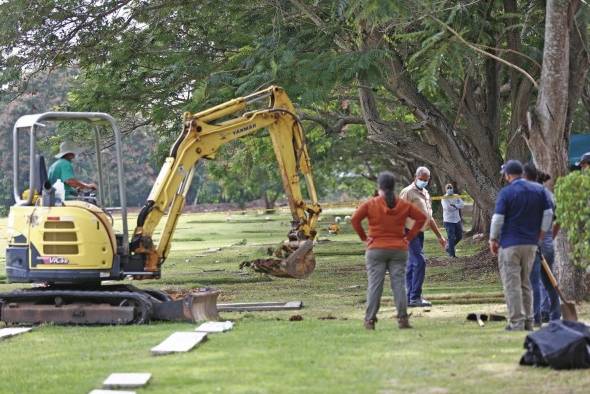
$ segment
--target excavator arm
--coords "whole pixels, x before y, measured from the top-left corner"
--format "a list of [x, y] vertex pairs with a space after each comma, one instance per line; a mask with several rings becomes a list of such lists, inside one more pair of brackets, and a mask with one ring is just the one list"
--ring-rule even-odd
[[[284, 259], [273, 269], [262, 268], [263, 271], [279, 276], [300, 278], [308, 276], [315, 266], [312, 250], [320, 208], [312, 176], [312, 170], [302, 128], [293, 105], [282, 88], [272, 86], [253, 94], [232, 100], [195, 114], [185, 112], [182, 132], [174, 144], [162, 167], [145, 205], [140, 212], [130, 246], [131, 253], [145, 255], [144, 271], [158, 272], [169, 252], [173, 233], [183, 208], [197, 162], [202, 159], [213, 159], [221, 146], [229, 142], [268, 128], [293, 220], [287, 243], [282, 247]], [[164, 226], [159, 241], [156, 245], [152, 238], [154, 231], [165, 216]], [[302, 194], [299, 173], [303, 174], [311, 203], [305, 201]], [[245, 112], [251, 104], [268, 99], [269, 103], [266, 108]]]

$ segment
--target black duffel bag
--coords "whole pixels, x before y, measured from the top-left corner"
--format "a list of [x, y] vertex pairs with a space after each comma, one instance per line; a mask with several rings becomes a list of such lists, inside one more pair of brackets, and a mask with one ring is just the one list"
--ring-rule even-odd
[[559, 320], [550, 322], [548, 325], [533, 333], [527, 335], [524, 344], [526, 351], [520, 361], [520, 365], [545, 366], [549, 366], [555, 369], [573, 369], [590, 368], [590, 328], [583, 323], [570, 321], [563, 321]]

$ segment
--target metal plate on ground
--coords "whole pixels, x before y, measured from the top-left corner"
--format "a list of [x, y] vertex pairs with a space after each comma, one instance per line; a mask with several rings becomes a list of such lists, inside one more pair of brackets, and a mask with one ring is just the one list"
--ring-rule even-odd
[[10, 327], [12, 328], [4, 328], [0, 329], [0, 339], [2, 339], [21, 334], [32, 330], [32, 327], [13, 327], [15, 328]]
[[265, 302], [243, 303], [233, 303], [217, 304], [217, 310], [220, 311], [230, 312], [233, 311], [263, 311], [286, 310], [295, 310], [300, 309], [304, 306], [302, 301], [291, 301], [289, 302]]
[[187, 352], [191, 350], [207, 338], [207, 332], [175, 332], [158, 345], [152, 348], [151, 351], [153, 355], [162, 355], [179, 352]]
[[207, 322], [202, 324], [194, 330], [198, 332], [215, 333], [219, 333], [228, 331], [233, 328], [233, 322], [229, 321], [223, 322]]
[[145, 386], [149, 381], [152, 375], [151, 373], [112, 373], [103, 383], [103, 387], [107, 389], [114, 388], [132, 388]]

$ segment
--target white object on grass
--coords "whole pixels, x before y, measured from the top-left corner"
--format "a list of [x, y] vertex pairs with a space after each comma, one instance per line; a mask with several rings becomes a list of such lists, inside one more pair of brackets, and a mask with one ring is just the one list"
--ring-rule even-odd
[[153, 355], [163, 355], [178, 352], [188, 352], [207, 338], [207, 333], [201, 332], [175, 332], [158, 345], [152, 348], [151, 351]]
[[136, 392], [134, 391], [124, 391], [114, 390], [110, 390], [94, 389], [96, 390], [92, 390], [89, 394], [136, 394]]
[[151, 373], [112, 373], [103, 383], [103, 387], [108, 389], [113, 388], [132, 388], [145, 386], [151, 378]]
[[12, 328], [6, 328], [0, 329], [0, 339], [2, 339], [21, 334], [32, 330], [32, 327], [16, 327]]
[[215, 333], [225, 332], [231, 330], [233, 327], [233, 322], [229, 321], [223, 322], [205, 322], [194, 330], [198, 332]]

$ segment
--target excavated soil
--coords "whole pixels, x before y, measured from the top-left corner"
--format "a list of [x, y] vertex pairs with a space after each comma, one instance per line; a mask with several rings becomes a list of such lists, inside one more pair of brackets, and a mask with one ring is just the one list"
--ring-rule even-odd
[[487, 249], [483, 249], [475, 255], [455, 258], [454, 259], [446, 257], [444, 258], [431, 258], [427, 259], [428, 266], [435, 267], [445, 267], [449, 266], [460, 267], [470, 274], [481, 274], [498, 272], [497, 257], [493, 256]]

